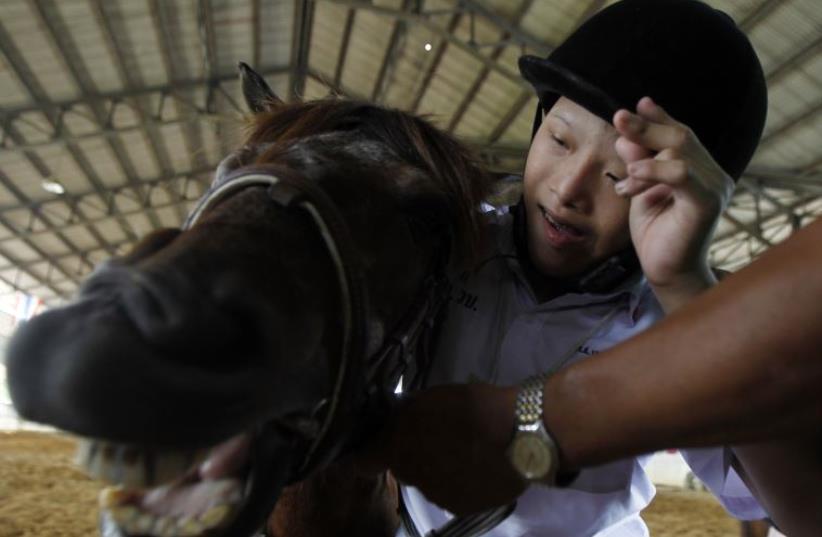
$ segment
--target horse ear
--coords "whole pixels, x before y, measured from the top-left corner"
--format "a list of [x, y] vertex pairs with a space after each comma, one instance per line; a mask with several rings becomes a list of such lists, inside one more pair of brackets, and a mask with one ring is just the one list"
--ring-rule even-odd
[[248, 107], [251, 112], [255, 114], [272, 110], [284, 104], [284, 103], [271, 89], [262, 77], [247, 64], [243, 62], [239, 62], [239, 69], [243, 93]]

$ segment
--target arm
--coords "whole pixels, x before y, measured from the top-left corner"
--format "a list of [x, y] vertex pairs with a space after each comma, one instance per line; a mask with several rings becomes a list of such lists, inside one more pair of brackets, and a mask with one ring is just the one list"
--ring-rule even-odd
[[[606, 352], [562, 370], [546, 382], [545, 422], [560, 444], [567, 468], [588, 466], [674, 446], [686, 447], [796, 438], [808, 461], [817, 460], [816, 466], [803, 466], [808, 475], [801, 478], [787, 464], [776, 467], [772, 458], [763, 472], [763, 457], [748, 457], [743, 448], [740, 457], [760, 490], [782, 490], [774, 475], [821, 506], [822, 499], [810, 484], [822, 480], [821, 453], [812, 451], [804, 437], [822, 430], [822, 269], [822, 221], [818, 221], [765, 254], [762, 258], [693, 301], [650, 330]], [[485, 385], [445, 386], [418, 393], [402, 404], [378, 448], [371, 454], [371, 463], [390, 466], [400, 480], [418, 487], [434, 501], [460, 514], [508, 502], [524, 490], [509, 465], [504, 451], [512, 431], [515, 388], [499, 388]], [[775, 519], [789, 534], [807, 513], [778, 498], [761, 495]]]
[[[560, 372], [548, 381], [546, 396], [547, 420], [562, 442], [569, 463], [587, 465], [665, 447], [702, 446], [769, 439], [798, 434], [811, 434], [822, 429], [822, 282], [822, 221], [818, 221], [766, 253], [762, 258], [688, 304], [650, 330], [608, 351]], [[583, 430], [573, 423], [587, 423]]]
[[[822, 391], [822, 221], [818, 221], [767, 253], [762, 258], [644, 334], [616, 348], [559, 373], [549, 381], [546, 405], [547, 420], [562, 444], [570, 465], [590, 465], [617, 457], [673, 446], [683, 447], [767, 440], [771, 443], [735, 448], [759, 497], [777, 522], [791, 535], [818, 534], [822, 523], [816, 510], [801, 507], [822, 504], [818, 483], [822, 475]], [[573, 423], [587, 423], [583, 430]], [[815, 524], [816, 532], [803, 524]]]

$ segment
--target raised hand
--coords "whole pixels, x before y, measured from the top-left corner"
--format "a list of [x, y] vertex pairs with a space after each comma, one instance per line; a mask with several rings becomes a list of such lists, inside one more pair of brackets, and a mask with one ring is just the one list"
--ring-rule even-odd
[[637, 104], [637, 114], [623, 109], [614, 114], [613, 123], [620, 136], [616, 143], [616, 150], [626, 164], [628, 176], [614, 185], [617, 193], [631, 199], [630, 220], [631, 236], [644, 272], [666, 310], [671, 311], [714, 282], [707, 260], [708, 249], [712, 234], [720, 215], [730, 200], [734, 186], [733, 180], [717, 164], [689, 127], [677, 121], [649, 97], [645, 97]]

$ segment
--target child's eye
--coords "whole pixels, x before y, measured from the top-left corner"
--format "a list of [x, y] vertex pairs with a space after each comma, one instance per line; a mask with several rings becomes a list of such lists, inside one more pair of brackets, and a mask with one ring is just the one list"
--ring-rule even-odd
[[606, 176], [607, 176], [614, 182], [618, 182], [622, 180], [623, 179], [619, 177], [612, 173], [608, 172], [606, 172]]
[[567, 147], [567, 145], [565, 141], [561, 139], [554, 135], [551, 135], [551, 136], [555, 143], [561, 146], [562, 147]]

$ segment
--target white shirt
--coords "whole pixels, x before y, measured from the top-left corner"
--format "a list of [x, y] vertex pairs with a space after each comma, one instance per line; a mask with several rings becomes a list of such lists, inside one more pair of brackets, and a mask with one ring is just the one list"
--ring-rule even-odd
[[[602, 351], [643, 331], [662, 317], [663, 313], [644, 279], [637, 278], [625, 283], [610, 293], [599, 295], [570, 293], [541, 304], [536, 299], [522, 273], [515, 255], [511, 214], [494, 217], [492, 233], [496, 250], [473, 272], [454, 278], [448, 310], [436, 349], [428, 385], [481, 381], [504, 385], [515, 384], [534, 374], [552, 370]], [[518, 499], [515, 511], [498, 526], [486, 534], [493, 537], [562, 536], [632, 537], [649, 535], [639, 513], [653, 498], [656, 490], [643, 470], [649, 456], [621, 460], [584, 470], [568, 488], [531, 487]], [[731, 514], [742, 519], [765, 518], [765, 513], [730, 466], [730, 451], [722, 447], [696, 450], [683, 450], [682, 454], [694, 472], [714, 493]], [[411, 518], [422, 535], [441, 526], [451, 518], [450, 514], [429, 502], [414, 488], [402, 487], [403, 498]]]

